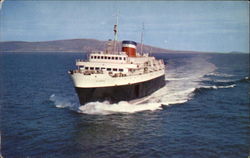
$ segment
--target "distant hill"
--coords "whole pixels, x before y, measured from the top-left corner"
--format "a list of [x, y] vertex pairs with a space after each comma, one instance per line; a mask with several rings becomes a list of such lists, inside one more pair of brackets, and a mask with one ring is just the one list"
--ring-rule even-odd
[[[105, 50], [105, 49], [107, 45], [107, 41], [103, 41], [92, 39], [71, 39], [67, 40], [59, 40], [53, 41], [33, 42], [16, 41], [0, 42], [0, 52], [90, 52], [94, 50]], [[178, 51], [159, 48], [147, 45], [143, 45], [143, 52], [160, 53], [189, 53], [192, 51]], [[137, 46], [137, 50], [139, 53], [141, 47], [139, 43]], [[121, 42], [119, 42], [118, 45], [121, 46]]]

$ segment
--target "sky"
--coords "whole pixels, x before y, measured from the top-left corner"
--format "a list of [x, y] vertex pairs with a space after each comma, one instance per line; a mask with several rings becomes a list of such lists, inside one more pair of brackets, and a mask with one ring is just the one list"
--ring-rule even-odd
[[5, 0], [0, 13], [0, 41], [43, 41], [82, 38], [88, 38], [102, 40], [114, 39], [113, 27], [116, 22], [116, 14], [118, 14], [118, 40], [133, 40], [137, 42], [141, 41], [142, 26], [144, 22], [144, 29], [143, 40], [145, 44], [167, 49], [214, 52], [229, 52], [234, 51], [245, 52], [249, 52], [249, 3], [246, 1], [94, 1], [78, 0], [74, 1], [64, 0], [44, 1], [40, 0], [36, 1], [22, 0]]

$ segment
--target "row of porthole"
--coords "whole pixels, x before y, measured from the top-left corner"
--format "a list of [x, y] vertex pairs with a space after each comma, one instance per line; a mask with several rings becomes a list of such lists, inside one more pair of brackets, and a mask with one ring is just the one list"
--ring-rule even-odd
[[117, 57], [103, 56], [92, 56], [89, 58], [94, 59], [102, 59], [115, 60], [123, 60], [121, 59], [126, 60], [126, 57]]
[[106, 69], [108, 71], [117, 71], [122, 72], [125, 70], [121, 69], [113, 68], [114, 69], [110, 68], [106, 68], [102, 67], [103, 68], [97, 67], [85, 67], [85, 70], [98, 70], [96, 71], [101, 70], [105, 70]]

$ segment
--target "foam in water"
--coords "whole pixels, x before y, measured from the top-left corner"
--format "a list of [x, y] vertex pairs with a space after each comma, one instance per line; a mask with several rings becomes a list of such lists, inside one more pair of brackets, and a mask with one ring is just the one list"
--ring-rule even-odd
[[52, 94], [49, 99], [49, 100], [54, 102], [55, 106], [58, 108], [64, 108], [68, 107], [72, 109], [77, 106], [77, 103], [73, 101], [72, 102], [72, 98], [59, 96], [54, 94]]
[[206, 75], [211, 76], [227, 77], [233, 77], [234, 75], [223, 73], [213, 72]]
[[114, 104], [110, 104], [109, 102], [94, 102], [88, 103], [84, 105], [76, 106], [80, 104], [75, 103], [76, 101], [73, 103], [64, 97], [60, 97], [53, 95], [49, 98], [57, 105], [55, 106], [61, 108], [68, 107], [78, 107], [78, 112], [88, 114], [99, 114], [103, 115], [117, 113], [132, 113], [149, 110], [153, 111], [162, 108], [162, 105], [166, 106], [176, 104], [184, 103], [193, 97], [193, 93], [195, 89], [201, 87], [200, 82], [205, 78], [203, 78], [206, 74], [213, 73], [216, 68], [212, 63], [208, 62], [206, 58], [202, 57], [195, 57], [191, 59], [184, 61], [182, 66], [175, 68], [170, 69], [166, 68], [166, 86], [160, 89], [149, 96], [139, 99], [128, 102], [122, 101], [118, 103]]
[[219, 89], [228, 88], [232, 88], [236, 86], [236, 84], [231, 84], [233, 85], [221, 86], [214, 86], [216, 85], [210, 86], [203, 86], [200, 88], [214, 89]]
[[148, 110], [153, 111], [159, 109], [161, 109], [161, 107], [158, 103], [154, 103], [136, 104], [131, 104], [128, 102], [122, 101], [116, 104], [111, 104], [107, 102], [94, 102], [88, 103], [83, 106], [81, 106], [79, 107], [79, 111], [80, 113], [93, 114], [104, 114], [123, 113], [134, 113], [136, 112]]

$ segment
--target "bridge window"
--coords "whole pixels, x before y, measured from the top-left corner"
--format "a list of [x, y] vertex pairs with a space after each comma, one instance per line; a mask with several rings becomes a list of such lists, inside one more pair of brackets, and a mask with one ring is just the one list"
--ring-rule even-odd
[[90, 67], [90, 70], [94, 70], [94, 67]]
[[113, 68], [113, 71], [117, 71], [117, 68]]
[[111, 68], [107, 68], [107, 71], [111, 71]]
[[123, 72], [123, 69], [119, 69], [119, 72]]
[[90, 69], [88, 68], [90, 67], [85, 67], [86, 70]]
[[95, 70], [100, 70], [100, 68], [99, 67], [95, 67]]

